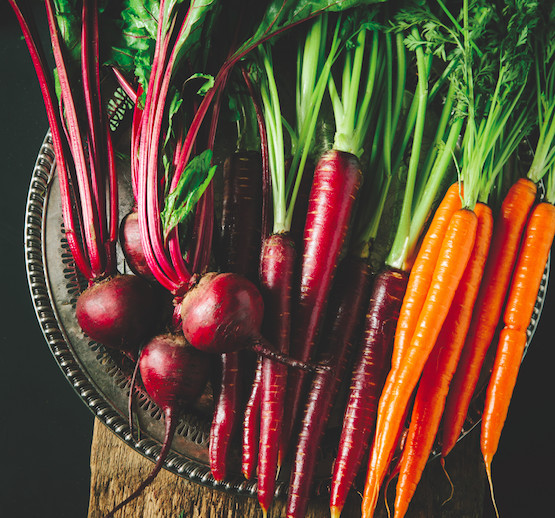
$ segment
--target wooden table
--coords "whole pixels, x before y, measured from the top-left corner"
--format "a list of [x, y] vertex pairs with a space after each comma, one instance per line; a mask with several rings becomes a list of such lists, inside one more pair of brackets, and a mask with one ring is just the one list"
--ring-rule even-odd
[[[446, 467], [454, 486], [453, 497], [444, 504], [450, 493], [450, 484], [437, 459], [428, 464], [406, 518], [482, 518], [486, 481], [479, 446], [479, 426], [462, 440], [454, 449], [446, 461]], [[262, 513], [255, 498], [232, 495], [196, 484], [163, 470], [140, 497], [126, 506], [116, 517], [151, 518], [242, 518], [261, 517]], [[99, 518], [103, 516], [140, 484], [152, 469], [153, 463], [134, 451], [96, 419], [91, 450], [91, 486], [88, 518]], [[329, 518], [329, 499], [320, 497], [312, 502], [306, 518]], [[360, 495], [353, 491], [342, 515], [346, 518], [356, 518], [360, 516]], [[268, 514], [268, 518], [285, 517], [285, 502], [280, 499], [275, 502]], [[387, 512], [382, 500], [379, 505], [374, 518], [387, 518]]]

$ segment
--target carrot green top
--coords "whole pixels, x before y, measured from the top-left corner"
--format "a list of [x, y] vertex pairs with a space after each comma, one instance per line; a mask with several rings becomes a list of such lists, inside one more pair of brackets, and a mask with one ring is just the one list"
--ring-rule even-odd
[[[451, 75], [458, 58], [456, 53], [447, 53], [444, 49], [444, 62], [442, 67], [435, 51], [437, 43], [429, 39], [430, 32], [419, 29], [418, 25], [411, 20], [412, 13], [401, 13], [396, 20], [399, 27], [406, 31], [405, 42], [408, 49], [414, 53], [416, 61], [417, 82], [416, 91], [406, 120], [401, 149], [403, 152], [412, 137], [401, 214], [393, 242], [386, 262], [389, 266], [402, 269], [407, 268], [416, 249], [419, 238], [429, 217], [432, 207], [446, 181], [464, 123], [464, 115], [456, 110], [456, 89], [452, 83], [446, 81]], [[431, 124], [427, 124], [427, 119], [430, 115], [432, 102], [437, 98], [440, 92], [443, 97], [438, 120], [434, 119], [435, 130], [426, 154], [421, 158], [421, 151], [424, 147], [424, 136]], [[433, 13], [427, 9], [420, 17], [430, 26], [434, 23], [439, 26], [445, 24]], [[432, 80], [438, 69], [440, 76]]]
[[[325, 52], [327, 40], [326, 36], [327, 16], [323, 13], [310, 24], [298, 54], [296, 102], [297, 131], [285, 121], [282, 113], [270, 47], [262, 44], [258, 50], [261, 74], [260, 81], [260, 91], [264, 113], [265, 126], [268, 137], [268, 151], [274, 216], [273, 231], [277, 233], [290, 230], [294, 207], [303, 172], [308, 155], [311, 151], [314, 133], [332, 64], [339, 50], [339, 21], [331, 39], [330, 47], [327, 56]], [[285, 163], [285, 136], [284, 129], [288, 129], [291, 138], [293, 155], [291, 165], [287, 175]]]
[[534, 39], [533, 45], [534, 51], [534, 65], [536, 93], [537, 115], [538, 138], [535, 148], [534, 157], [527, 174], [528, 178], [536, 183], [540, 181], [545, 174], [549, 174], [547, 185], [553, 183], [552, 174], [555, 163], [555, 46], [553, 42], [555, 35], [555, 11], [546, 9], [537, 28], [533, 35]]
[[482, 53], [477, 53], [471, 45], [474, 27], [468, 0], [463, 2], [463, 37], [461, 44], [463, 51], [462, 67], [457, 77], [459, 94], [468, 113], [468, 120], [463, 142], [460, 169], [460, 176], [464, 184], [463, 206], [472, 209], [477, 201], [487, 202], [497, 177], [530, 127], [531, 120], [527, 106], [530, 100], [526, 87], [532, 61], [531, 28], [537, 23], [538, 9], [533, 6], [523, 6], [518, 3], [506, 5], [502, 11], [494, 6], [486, 6], [491, 12], [485, 28], [504, 27], [502, 33], [489, 34]]
[[[337, 150], [348, 152], [360, 158], [363, 153], [363, 146], [371, 119], [368, 115], [371, 107], [370, 102], [372, 98], [378, 67], [378, 34], [377, 30], [371, 30], [372, 26], [363, 22], [344, 54], [344, 60], [341, 79], [341, 89], [339, 94], [333, 75], [329, 80], [329, 89], [334, 115], [336, 127], [333, 148]], [[371, 39], [368, 69], [365, 78], [363, 72], [368, 34], [369, 30]]]
[[[359, 223], [355, 233], [355, 251], [366, 257], [379, 229], [392, 225], [387, 221], [381, 222], [386, 200], [402, 199], [400, 214], [386, 262], [391, 267], [405, 268], [415, 250], [420, 235], [428, 219], [433, 204], [439, 196], [453, 161], [454, 153], [464, 124], [464, 115], [455, 110], [457, 89], [448, 80], [460, 56], [452, 50], [446, 50], [445, 38], [438, 44], [438, 38], [431, 38], [433, 26], [444, 27], [448, 21], [440, 19], [437, 13], [432, 12], [428, 4], [420, 3], [399, 11], [384, 24], [382, 49], [380, 53], [380, 82], [383, 86], [379, 93], [380, 107], [373, 118], [375, 129], [371, 142], [369, 159], [370, 168], [378, 172], [369, 188], [368, 183], [362, 188], [375, 191], [368, 196], [370, 208], [359, 210]], [[405, 150], [409, 152], [405, 164]], [[392, 184], [396, 188], [389, 193]]]

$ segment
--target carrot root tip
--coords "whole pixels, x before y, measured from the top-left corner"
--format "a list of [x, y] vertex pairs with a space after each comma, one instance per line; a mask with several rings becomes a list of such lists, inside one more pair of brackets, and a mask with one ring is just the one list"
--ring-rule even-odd
[[494, 490], [493, 486], [491, 468], [491, 460], [484, 458], [485, 463], [485, 467], [489, 485], [492, 502], [495, 512], [497, 518], [499, 518], [499, 514], [494, 494]]
[[440, 460], [440, 464], [445, 475], [450, 486], [450, 493], [447, 499], [442, 502], [442, 506], [446, 504], [453, 498], [454, 492], [454, 486], [445, 465], [445, 458], [441, 456]]
[[374, 486], [371, 490], [367, 497], [363, 500], [362, 509], [362, 518], [372, 518], [374, 511], [376, 507], [379, 494], [379, 488]]
[[384, 497], [385, 505], [387, 513], [388, 518], [391, 518], [391, 511], [389, 503], [386, 494]]

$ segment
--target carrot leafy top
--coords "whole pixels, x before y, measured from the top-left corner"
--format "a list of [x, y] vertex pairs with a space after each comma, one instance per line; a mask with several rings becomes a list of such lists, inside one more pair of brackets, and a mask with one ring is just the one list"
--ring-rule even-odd
[[[425, 119], [427, 102], [422, 102], [416, 110], [416, 123], [412, 137], [411, 160], [415, 152], [416, 161], [408, 165], [407, 182], [399, 226], [387, 263], [400, 268], [409, 263], [429, 214], [431, 206], [442, 184], [447, 168], [455, 164], [460, 182], [465, 186], [461, 191], [463, 207], [473, 209], [477, 201], [487, 202], [496, 180], [508, 160], [531, 127], [530, 96], [527, 86], [532, 60], [531, 33], [538, 22], [538, 7], [536, 3], [507, 1], [503, 7], [482, 0], [471, 2], [464, 0], [460, 12], [451, 14], [443, 0], [438, 0], [433, 11], [429, 4], [415, 2], [395, 17], [400, 28], [410, 31], [405, 41], [409, 49], [415, 51], [420, 85], [415, 98], [424, 98], [424, 77], [430, 80], [437, 72], [437, 60], [444, 62], [434, 86], [430, 86], [429, 96], [435, 95], [445, 79], [450, 82], [443, 99], [443, 109], [434, 142], [423, 163], [418, 164], [419, 152], [415, 147], [420, 141], [420, 121]], [[431, 72], [424, 64], [425, 60], [436, 61]], [[407, 223], [411, 227], [407, 234]]]
[[[447, 46], [448, 40], [435, 34], [438, 25], [445, 32], [446, 23], [423, 2], [404, 2], [398, 11], [389, 10], [374, 31], [372, 46], [376, 54], [369, 60], [377, 62], [376, 88], [367, 117], [372, 123], [365, 144], [368, 152], [363, 161], [374, 176], [365, 179], [361, 197], [366, 202], [359, 204], [352, 244], [353, 252], [363, 257], [370, 257], [375, 267], [385, 261], [389, 266], [404, 268], [414, 251], [420, 235], [453, 161], [453, 154], [463, 126], [463, 118], [454, 108], [456, 102], [455, 89], [447, 80], [458, 58]], [[384, 213], [392, 214], [391, 218], [383, 218]], [[396, 227], [392, 227], [391, 221], [397, 221]]]
[[456, 108], [458, 103], [455, 89], [451, 82], [451, 76], [460, 58], [452, 39], [453, 28], [449, 19], [440, 10], [432, 11], [429, 5], [416, 2], [410, 4], [395, 16], [393, 23], [396, 30], [404, 34], [404, 44], [415, 62], [416, 80], [409, 83], [417, 83], [401, 136], [399, 149], [402, 155], [409, 149], [408, 163], [405, 169], [404, 192], [399, 221], [386, 263], [390, 266], [405, 269], [410, 266], [421, 234], [429, 217], [433, 206], [452, 166], [457, 144], [463, 127], [464, 117]]
[[[517, 147], [531, 127], [530, 111], [527, 107], [531, 101], [526, 88], [532, 61], [531, 33], [538, 20], [537, 4], [522, 2], [507, 2], [503, 11], [488, 2], [478, 2], [469, 7], [469, 2], [464, 0], [462, 14], [463, 25], [461, 45], [464, 58], [456, 76], [456, 83], [462, 107], [467, 111], [467, 124], [463, 141], [460, 168], [460, 177], [464, 185], [463, 206], [472, 209], [477, 201], [487, 202], [497, 177]], [[475, 38], [482, 35], [477, 32], [476, 21], [488, 17], [482, 27], [486, 38]], [[479, 54], [471, 44], [472, 38], [482, 50]]]
[[330, 75], [328, 86], [335, 120], [335, 132], [333, 148], [342, 151], [349, 152], [360, 158], [363, 153], [363, 145], [366, 139], [371, 117], [369, 116], [378, 70], [378, 26], [372, 19], [374, 15], [374, 11], [369, 10], [361, 12], [347, 20], [342, 35], [346, 45], [341, 71], [341, 84], [338, 90], [334, 76]]
[[[348, 94], [357, 98], [359, 86], [359, 78], [364, 50], [364, 39], [359, 35], [367, 29], [354, 24], [352, 15], [346, 18], [336, 17], [334, 26], [328, 32], [328, 17], [326, 13], [321, 13], [311, 22], [297, 53], [297, 77], [295, 91], [295, 124], [289, 124], [282, 114], [270, 45], [259, 46], [260, 92], [264, 109], [269, 152], [274, 218], [274, 232], [288, 231], [291, 225], [295, 203], [308, 156], [317, 154], [314, 137], [317, 124], [321, 114], [320, 110], [328, 84], [333, 84], [331, 77], [332, 66], [337, 60], [341, 50], [347, 48], [358, 35], [355, 65], [351, 63], [352, 57], [350, 51], [346, 50], [350, 71], [345, 76], [353, 75]], [[361, 142], [369, 123], [360, 115], [355, 112], [356, 102], [342, 105], [340, 100], [335, 99], [334, 109], [341, 112], [340, 122], [349, 118], [350, 122], [343, 125], [352, 127], [350, 142]], [[286, 136], [289, 136], [292, 157], [288, 171], [285, 170], [285, 160]], [[364, 112], [368, 111], [370, 92], [364, 98]], [[353, 118], [360, 117], [356, 125], [358, 129], [354, 130]], [[332, 102], [337, 91], [332, 88]], [[289, 135], [283, 134], [285, 129]]]
[[537, 122], [537, 138], [533, 159], [527, 174], [528, 178], [537, 183], [547, 174], [549, 175], [546, 184], [546, 193], [551, 202], [554, 198], [552, 191], [553, 178], [553, 170], [555, 166], [555, 37], [555, 7], [540, 6], [542, 16], [539, 24], [533, 35], [535, 84], [536, 88]]

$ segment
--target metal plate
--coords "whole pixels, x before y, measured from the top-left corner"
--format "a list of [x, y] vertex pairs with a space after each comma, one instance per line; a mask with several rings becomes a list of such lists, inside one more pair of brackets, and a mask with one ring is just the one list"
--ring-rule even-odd
[[[87, 286], [85, 280], [77, 273], [64, 236], [60, 197], [51, 138], [48, 133], [39, 152], [31, 180], [26, 210], [25, 253], [29, 286], [36, 314], [46, 340], [63, 373], [79, 396], [95, 415], [118, 436], [138, 452], [153, 461], [159, 454], [164, 433], [163, 419], [160, 410], [137, 385], [134, 390], [135, 409], [134, 416], [140, 430], [140, 438], [131, 436], [127, 416], [128, 399], [133, 365], [124, 357], [105, 349], [102, 345], [90, 340], [81, 330], [75, 318], [75, 306], [78, 294]], [[212, 399], [208, 391], [191, 412], [182, 416], [165, 467], [172, 472], [201, 484], [241, 494], [256, 495], [256, 483], [243, 480], [239, 469], [226, 482], [216, 482], [211, 475], [208, 464], [208, 445]], [[130, 208], [132, 197], [125, 164], [120, 164], [120, 214], [125, 215]], [[119, 271], [126, 271], [125, 263], [119, 262]], [[238, 465], [238, 459], [232, 459], [232, 464]]]
[[[140, 439], [132, 437], [128, 426], [127, 409], [131, 377], [133, 366], [125, 357], [119, 357], [85, 336], [75, 320], [75, 305], [77, 297], [86, 284], [76, 271], [64, 237], [59, 190], [55, 170], [55, 162], [51, 139], [47, 133], [37, 158], [29, 190], [26, 211], [25, 254], [29, 285], [37, 317], [49, 346], [63, 373], [83, 401], [98, 418], [132, 448], [154, 462], [160, 451], [164, 432], [162, 414], [140, 387], [134, 388], [135, 414], [140, 432]], [[230, 462], [230, 477], [225, 481], [217, 483], [211, 475], [208, 463], [208, 445], [212, 402], [211, 395], [208, 391], [191, 412], [182, 416], [165, 466], [169, 471], [203, 485], [239, 494], [254, 496], [256, 492], [256, 481], [245, 481], [240, 472], [239, 448], [232, 450]], [[326, 492], [336, 439], [323, 444], [317, 470], [320, 474], [315, 493]], [[120, 214], [125, 215], [131, 206], [132, 197], [128, 171], [125, 164], [119, 164], [120, 188]], [[529, 345], [537, 325], [545, 297], [549, 268], [549, 261], [542, 280], [536, 306], [528, 332]], [[462, 435], [466, 435], [480, 420], [485, 390], [473, 400]], [[283, 478], [289, 470], [283, 468], [275, 491], [278, 497], [286, 494], [288, 481]], [[126, 271], [125, 263], [120, 262], [119, 271]], [[337, 430], [332, 430], [331, 437], [336, 437]]]

